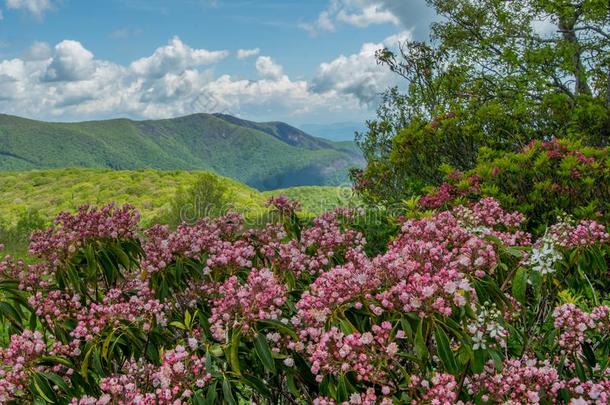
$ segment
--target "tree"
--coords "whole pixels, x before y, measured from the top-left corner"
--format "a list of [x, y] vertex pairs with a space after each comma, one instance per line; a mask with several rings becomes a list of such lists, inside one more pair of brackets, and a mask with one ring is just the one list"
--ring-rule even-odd
[[[413, 184], [436, 184], [444, 177], [441, 169], [444, 164], [463, 171], [474, 166], [481, 145], [500, 150], [518, 150], [534, 139], [574, 138], [586, 145], [610, 145], [610, 3], [606, 0], [526, 0], [522, 1], [498, 0], [427, 0], [442, 18], [431, 26], [431, 42], [408, 41], [401, 45], [398, 53], [385, 48], [377, 52], [378, 61], [406, 80], [407, 86], [404, 95], [394, 88], [389, 90], [375, 120], [368, 123], [368, 130], [357, 138], [369, 163], [364, 171], [353, 175], [364, 196], [371, 201], [394, 201], [415, 190]], [[387, 173], [398, 174], [390, 179]]]
[[207, 217], [214, 218], [224, 214], [228, 207], [229, 198], [227, 185], [217, 176], [210, 173], [202, 173], [191, 187], [187, 189], [181, 189], [177, 191], [166, 218], [162, 221], [174, 228], [178, 225], [184, 222], [191, 224], [195, 223], [199, 219]]

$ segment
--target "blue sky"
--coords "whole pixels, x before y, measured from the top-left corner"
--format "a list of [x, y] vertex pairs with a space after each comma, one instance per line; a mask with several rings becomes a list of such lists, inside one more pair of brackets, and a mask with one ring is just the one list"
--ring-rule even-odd
[[0, 112], [50, 120], [77, 120], [128, 117], [137, 119], [164, 118], [198, 112], [226, 112], [256, 120], [282, 120], [296, 124], [362, 121], [373, 114], [379, 92], [391, 85], [400, 83], [394, 76], [375, 63], [373, 51], [384, 46], [396, 46], [399, 41], [409, 38], [425, 38], [433, 15], [422, 0], [141, 0], [0, 0]]

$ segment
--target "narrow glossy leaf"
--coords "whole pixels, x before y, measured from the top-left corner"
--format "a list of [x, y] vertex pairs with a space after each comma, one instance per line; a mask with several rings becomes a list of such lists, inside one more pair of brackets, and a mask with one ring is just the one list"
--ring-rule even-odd
[[298, 340], [298, 336], [294, 330], [291, 327], [280, 322], [275, 320], [261, 320], [257, 323], [266, 327], [272, 327], [285, 334], [287, 334], [293, 338]]
[[526, 292], [528, 276], [528, 270], [522, 267], [519, 267], [516, 272], [512, 282], [512, 293], [515, 299], [517, 299], [520, 303], [524, 304], [526, 300]]
[[54, 398], [55, 398], [55, 394], [45, 378], [44, 378], [38, 373], [32, 373], [31, 380], [35, 388], [37, 394], [41, 397], [46, 401], [50, 403], [55, 403]]
[[269, 346], [266, 338], [263, 333], [258, 333], [254, 341], [254, 344], [257, 355], [263, 364], [266, 370], [274, 375], [276, 372], [275, 362], [274, 360]]
[[236, 375], [241, 375], [239, 360], [239, 349], [241, 334], [239, 331], [234, 331], [230, 343], [229, 354], [229, 358], [232, 370]]
[[66, 394], [70, 394], [71, 393], [71, 389], [70, 388], [64, 380], [64, 379], [59, 376], [59, 375], [52, 373], [39, 373], [43, 376], [48, 380], [52, 382], [52, 383], [60, 388], [62, 392]]
[[256, 377], [249, 375], [242, 375], [242, 378], [247, 384], [261, 395], [267, 398], [272, 399], [272, 393], [262, 380]]
[[484, 351], [482, 350], [475, 350], [473, 355], [473, 359], [472, 368], [475, 373], [479, 373], [483, 371], [485, 363], [487, 357]]
[[423, 334], [424, 322], [421, 318], [417, 330], [415, 338], [415, 351], [418, 357], [423, 360], [428, 357], [428, 351], [426, 343], [424, 339]]
[[438, 354], [446, 369], [449, 373], [453, 374], [457, 374], [457, 364], [453, 353], [450, 346], [450, 342], [445, 332], [441, 327], [437, 327], [435, 331], [435, 337], [437, 345]]
[[347, 401], [349, 397], [349, 394], [347, 388], [347, 384], [345, 375], [340, 375], [338, 379], [337, 390], [337, 400], [340, 402]]
[[288, 374], [286, 380], [287, 385], [289, 392], [295, 397], [299, 399], [301, 395], [299, 390], [295, 382], [295, 378], [293, 374]]
[[231, 383], [227, 380], [225, 379], [222, 384], [222, 389], [225, 402], [231, 405], [237, 405], [237, 402], [233, 393], [232, 387]]

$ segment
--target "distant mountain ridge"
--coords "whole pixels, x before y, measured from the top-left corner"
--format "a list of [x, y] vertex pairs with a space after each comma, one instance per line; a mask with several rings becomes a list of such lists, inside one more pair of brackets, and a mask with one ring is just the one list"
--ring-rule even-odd
[[341, 144], [315, 137], [285, 123], [279, 122], [258, 123], [223, 114], [195, 114], [171, 119], [138, 121], [122, 119], [68, 123], [44, 122], [0, 114], [0, 170], [6, 171], [70, 167], [89, 167], [119, 169], [208, 170], [236, 179], [260, 190], [306, 185], [334, 185], [346, 183], [348, 168], [364, 164], [361, 155], [354, 149]]

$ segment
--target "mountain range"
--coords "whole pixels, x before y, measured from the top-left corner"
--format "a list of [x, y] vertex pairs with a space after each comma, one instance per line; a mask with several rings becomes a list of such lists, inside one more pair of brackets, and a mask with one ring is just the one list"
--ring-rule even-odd
[[282, 122], [254, 122], [223, 114], [197, 114], [170, 119], [138, 121], [127, 119], [117, 119], [71, 123], [45, 122], [0, 114], [0, 170], [7, 171], [69, 167], [82, 167], [120, 169], [209, 170], [240, 181], [260, 190], [306, 185], [338, 185], [348, 181], [348, 168], [364, 164], [362, 157], [352, 142], [335, 142], [313, 136]]

